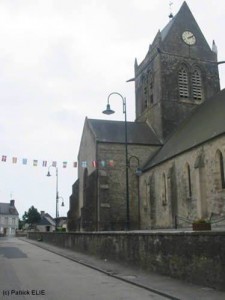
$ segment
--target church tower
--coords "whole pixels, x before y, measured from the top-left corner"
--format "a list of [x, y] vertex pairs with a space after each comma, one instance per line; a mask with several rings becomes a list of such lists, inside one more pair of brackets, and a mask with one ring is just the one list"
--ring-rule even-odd
[[211, 50], [191, 12], [185, 1], [179, 11], [170, 21], [164, 29], [158, 32], [145, 58], [139, 66], [135, 60], [135, 82], [136, 104], [136, 122], [147, 122], [149, 126], [153, 129], [161, 140], [164, 141], [190, 113], [194, 109], [220, 91], [219, 75], [218, 71], [216, 47], [214, 43]]

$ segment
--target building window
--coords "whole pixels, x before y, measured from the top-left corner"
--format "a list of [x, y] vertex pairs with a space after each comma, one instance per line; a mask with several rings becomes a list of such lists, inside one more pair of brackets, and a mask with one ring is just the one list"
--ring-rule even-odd
[[195, 69], [192, 75], [192, 88], [193, 98], [196, 100], [201, 100], [202, 98], [202, 85], [201, 74], [200, 70], [196, 69]]
[[187, 69], [183, 66], [182, 66], [179, 71], [178, 78], [179, 92], [179, 96], [182, 98], [189, 98], [189, 85], [188, 74]]
[[223, 155], [220, 150], [217, 150], [216, 155], [216, 170], [217, 178], [219, 183], [218, 187], [220, 188], [218, 189], [225, 189], [225, 184], [224, 167], [224, 162]]
[[166, 177], [165, 173], [163, 173], [162, 182], [163, 185], [162, 190], [162, 205], [166, 205], [167, 203], [167, 186]]
[[191, 198], [192, 196], [192, 190], [191, 177], [191, 173], [189, 164], [187, 162], [186, 167], [187, 183], [187, 194], [188, 198]]

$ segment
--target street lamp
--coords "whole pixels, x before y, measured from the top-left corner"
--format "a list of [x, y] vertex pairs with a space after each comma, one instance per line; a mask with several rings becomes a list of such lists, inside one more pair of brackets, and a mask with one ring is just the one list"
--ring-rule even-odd
[[62, 199], [62, 201], [61, 206], [64, 207], [65, 206], [64, 203], [64, 198], [60, 196], [59, 198], [58, 196], [58, 199]]
[[57, 231], [57, 226], [58, 210], [58, 202], [59, 198], [58, 191], [58, 168], [54, 165], [50, 165], [52, 166], [49, 166], [47, 175], [45, 175], [49, 177], [51, 176], [50, 169], [52, 167], [56, 169], [56, 214], [55, 227], [55, 231]]
[[117, 95], [121, 97], [123, 104], [123, 112], [125, 116], [124, 128], [125, 134], [125, 162], [126, 180], [126, 229], [129, 230], [130, 226], [130, 222], [129, 203], [129, 190], [128, 171], [128, 163], [129, 165], [128, 158], [128, 152], [127, 133], [127, 121], [126, 102], [126, 98], [121, 95], [122, 94], [115, 92], [111, 92], [113, 93], [110, 93], [107, 99], [107, 103], [106, 110], [105, 109], [102, 113], [109, 115], [115, 113], [115, 111], [114, 111], [110, 108], [109, 99], [112, 95]]
[[[136, 156], [131, 156], [130, 158], [129, 156], [128, 165], [130, 169], [130, 162], [133, 158], [134, 159], [137, 161], [137, 167], [135, 171], [135, 173], [137, 177], [141, 176], [142, 172], [141, 168], [140, 167], [140, 161], [138, 157]], [[140, 229], [140, 194], [139, 181], [139, 177], [138, 179], [137, 187], [138, 201], [138, 229]]]

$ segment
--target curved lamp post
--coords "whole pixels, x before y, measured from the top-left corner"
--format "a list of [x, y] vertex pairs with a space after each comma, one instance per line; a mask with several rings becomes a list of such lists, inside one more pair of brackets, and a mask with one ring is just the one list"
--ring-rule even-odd
[[[142, 172], [141, 168], [140, 167], [140, 161], [138, 157], [136, 156], [131, 156], [130, 158], [129, 156], [128, 165], [130, 169], [130, 162], [133, 158], [134, 159], [137, 161], [137, 167], [135, 171], [135, 173], [137, 177], [141, 176]], [[138, 229], [140, 229], [140, 193], [139, 182], [139, 178], [138, 180], [137, 186], [138, 200]]]
[[56, 166], [52, 165], [50, 166], [49, 166], [47, 175], [45, 175], [49, 177], [51, 176], [50, 169], [51, 167], [52, 169], [52, 167], [56, 169], [56, 216], [55, 227], [55, 231], [57, 231], [57, 226], [58, 210], [58, 202], [59, 198], [58, 191], [58, 168]]
[[126, 184], [126, 230], [129, 230], [130, 226], [130, 221], [129, 202], [129, 190], [128, 171], [128, 163], [129, 165], [128, 158], [128, 151], [127, 132], [127, 121], [126, 102], [126, 98], [121, 95], [121, 94], [117, 92], [113, 92], [111, 93], [110, 93], [107, 99], [107, 103], [106, 110], [105, 109], [102, 113], [109, 115], [115, 113], [110, 107], [109, 98], [113, 95], [117, 95], [121, 97], [123, 104], [123, 112], [125, 116], [124, 128], [125, 134], [124, 138], [125, 140], [125, 160]]

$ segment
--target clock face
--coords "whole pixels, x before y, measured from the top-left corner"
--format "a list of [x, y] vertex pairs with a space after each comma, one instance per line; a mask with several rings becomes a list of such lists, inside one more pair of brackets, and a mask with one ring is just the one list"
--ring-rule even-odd
[[182, 38], [184, 42], [188, 45], [194, 45], [196, 42], [196, 38], [192, 32], [188, 31], [184, 31], [182, 35]]

